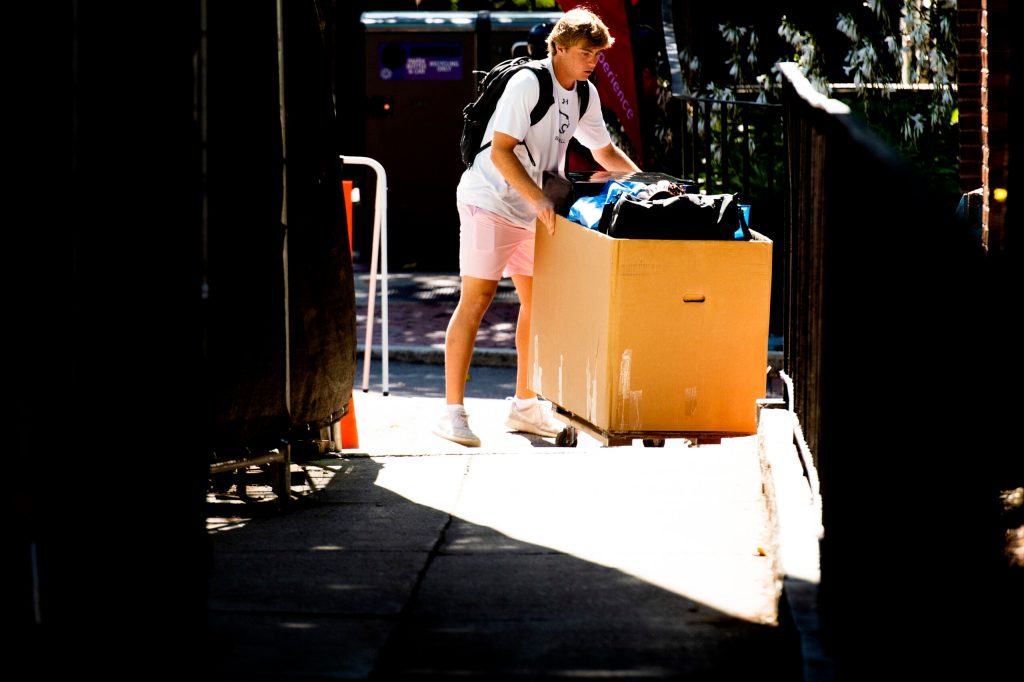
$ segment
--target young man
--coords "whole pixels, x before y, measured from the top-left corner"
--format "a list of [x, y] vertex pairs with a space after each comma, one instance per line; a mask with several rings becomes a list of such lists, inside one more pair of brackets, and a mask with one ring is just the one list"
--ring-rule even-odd
[[465, 384], [480, 323], [495, 295], [500, 278], [507, 275], [512, 278], [520, 303], [516, 333], [517, 369], [516, 388], [506, 425], [509, 429], [549, 437], [557, 435], [562, 427], [527, 387], [535, 230], [538, 223], [553, 236], [556, 216], [553, 204], [542, 192], [543, 172], [562, 170], [568, 144], [573, 136], [591, 151], [596, 161], [607, 171], [639, 171], [639, 167], [612, 142], [604, 122], [596, 87], [587, 82], [589, 101], [585, 114], [580, 118], [576, 81], [586, 81], [598, 64], [598, 54], [615, 43], [604, 22], [590, 11], [579, 7], [564, 13], [548, 35], [548, 58], [543, 61], [553, 74], [554, 102], [544, 118], [531, 128], [530, 112], [539, 99], [539, 79], [525, 68], [510, 79], [489, 122], [483, 140], [490, 143], [463, 174], [456, 193], [460, 219], [460, 299], [447, 328], [445, 350], [446, 408], [433, 433], [464, 446], [478, 447], [481, 441], [470, 428], [464, 405]]

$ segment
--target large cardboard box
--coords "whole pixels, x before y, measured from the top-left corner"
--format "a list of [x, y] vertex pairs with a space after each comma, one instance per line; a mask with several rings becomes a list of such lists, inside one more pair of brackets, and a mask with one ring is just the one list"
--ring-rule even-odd
[[690, 434], [745, 435], [757, 433], [757, 401], [765, 397], [771, 284], [772, 241], [756, 233], [751, 241], [718, 241], [615, 239], [559, 217], [553, 237], [539, 224], [536, 243], [528, 386], [553, 404], [606, 434], [641, 438], [647, 434]]

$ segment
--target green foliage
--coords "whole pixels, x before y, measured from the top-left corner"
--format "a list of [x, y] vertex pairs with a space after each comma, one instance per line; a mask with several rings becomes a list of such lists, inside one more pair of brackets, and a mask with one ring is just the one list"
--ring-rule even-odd
[[675, 167], [678, 152], [675, 147], [676, 141], [673, 124], [669, 113], [672, 100], [671, 85], [668, 78], [659, 76], [657, 94], [651, 125], [653, 129], [653, 139], [647, 151], [645, 158], [647, 167], [653, 169], [662, 169], [673, 172], [678, 173]]
[[[955, 121], [955, 109], [947, 125], [929, 126], [920, 112], [928, 108], [932, 94], [926, 90], [904, 90], [891, 93], [888, 97], [860, 98], [852, 94], [848, 95], [833, 93], [833, 97], [850, 106], [852, 114], [865, 123], [884, 141], [912, 165], [942, 194], [959, 197], [961, 193], [960, 188], [958, 156], [959, 136]], [[912, 125], [917, 131], [913, 138], [908, 138], [905, 128]]]
[[[721, 85], [712, 81], [702, 82], [700, 58], [685, 49], [680, 54], [685, 93], [696, 98], [685, 103], [684, 122], [688, 158], [682, 173], [694, 179], [707, 193], [740, 192], [747, 201], [763, 201], [779, 183], [784, 171], [781, 143], [780, 109], [758, 106], [772, 103], [774, 84], [760, 69], [758, 54], [759, 39], [753, 27], [739, 27], [728, 23], [718, 26], [730, 54], [726, 62], [730, 82]], [[723, 137], [730, 141], [723, 145]]]
[[[867, 0], [858, 16], [843, 14], [837, 18], [837, 29], [852, 42], [842, 68], [853, 84], [854, 98], [847, 98], [832, 92], [833, 97], [846, 100], [852, 111], [944, 193], [960, 194], [956, 120], [955, 69], [957, 61], [956, 0], [901, 0], [897, 1]], [[876, 27], [871, 34], [864, 25]]]
[[[842, 100], [883, 139], [928, 177], [936, 186], [958, 192], [955, 77], [957, 53], [956, 0], [866, 0], [852, 13], [839, 13], [836, 18], [836, 30], [851, 43], [841, 70], [850, 78], [850, 87], [841, 91], [829, 82], [823, 54], [815, 37], [781, 16], [777, 33], [792, 51], [777, 58], [765, 73], [754, 28], [724, 24], [718, 27], [727, 46], [728, 83], [702, 82], [699, 58], [686, 52], [680, 54], [686, 94], [713, 100], [732, 101], [779, 102], [781, 75], [776, 64], [786, 61], [795, 62], [816, 91]], [[765, 145], [780, 145], [782, 141], [753, 135], [758, 125], [748, 120], [750, 115], [733, 116], [727, 104], [715, 103], [707, 123], [701, 116], [695, 119], [698, 134], [711, 141], [702, 160], [713, 177], [727, 167], [726, 187], [735, 187], [743, 152], [756, 161], [752, 179], [767, 177], [772, 169], [765, 169]], [[737, 147], [723, 165], [720, 140], [723, 126], [728, 126], [730, 139], [750, 139], [744, 150]], [[774, 136], [782, 135], [780, 126]]]
[[[782, 75], [777, 66], [778, 62], [790, 61], [797, 64], [801, 72], [818, 92], [825, 94], [828, 92], [828, 83], [825, 74], [824, 58], [818, 48], [814, 37], [788, 22], [786, 16], [781, 16], [778, 34], [793, 50], [792, 56], [778, 60], [771, 68], [774, 77], [772, 90], [773, 99], [777, 101], [778, 89], [782, 81]], [[768, 78], [764, 78], [767, 87]]]
[[[880, 0], [868, 0], [863, 4], [867, 16], [839, 15], [836, 28], [853, 43], [845, 58], [844, 71], [851, 79], [865, 114], [870, 112], [872, 100], [888, 101], [896, 89], [892, 85], [923, 87], [932, 96], [920, 102], [920, 108], [908, 113], [897, 133], [902, 145], [915, 143], [924, 134], [938, 134], [949, 125], [956, 103], [954, 91], [957, 54], [957, 37], [955, 33], [956, 0], [906, 0], [884, 3]], [[879, 30], [869, 34], [859, 27], [857, 19], [872, 22]]]

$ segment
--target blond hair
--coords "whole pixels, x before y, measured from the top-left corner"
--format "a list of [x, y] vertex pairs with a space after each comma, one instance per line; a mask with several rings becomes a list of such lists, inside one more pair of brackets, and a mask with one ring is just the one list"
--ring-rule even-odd
[[586, 48], [602, 50], [611, 47], [615, 39], [611, 36], [607, 27], [597, 15], [587, 8], [580, 6], [565, 12], [552, 29], [548, 37], [547, 42], [549, 55], [554, 56], [556, 46], [566, 48], [579, 44]]

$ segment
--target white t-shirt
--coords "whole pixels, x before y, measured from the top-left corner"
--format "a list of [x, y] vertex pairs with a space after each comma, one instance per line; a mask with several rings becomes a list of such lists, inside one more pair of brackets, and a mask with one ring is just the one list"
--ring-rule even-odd
[[[554, 89], [554, 103], [543, 118], [534, 126], [530, 127], [530, 113], [539, 99], [539, 79], [525, 68], [510, 78], [485, 131], [482, 144], [492, 141], [495, 130], [525, 141], [526, 145], [516, 145], [515, 154], [536, 184], [542, 186], [544, 170], [561, 172], [569, 141], [573, 136], [588, 149], [599, 149], [612, 142], [603, 119], [597, 89], [588, 82], [589, 102], [583, 118], [579, 119], [579, 97], [575, 90], [565, 90], [555, 79], [550, 57], [542, 61], [551, 72]], [[532, 204], [510, 186], [491, 161], [491, 147], [489, 146], [477, 155], [472, 166], [464, 172], [457, 188], [457, 201], [489, 210], [531, 231], [535, 230], [536, 212]]]

